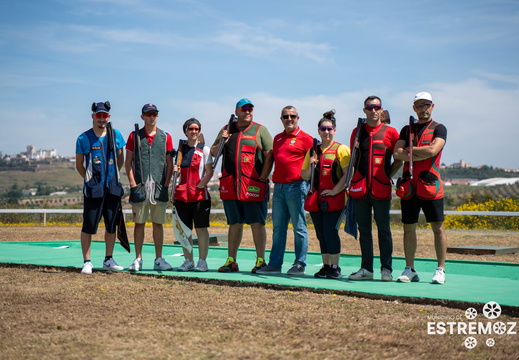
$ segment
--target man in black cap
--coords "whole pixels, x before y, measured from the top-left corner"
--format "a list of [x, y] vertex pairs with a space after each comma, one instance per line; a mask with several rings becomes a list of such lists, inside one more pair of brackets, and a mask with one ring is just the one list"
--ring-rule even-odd
[[[153, 228], [153, 238], [155, 246], [156, 258], [154, 262], [154, 270], [172, 270], [172, 266], [162, 257], [163, 240], [164, 238], [163, 225], [166, 221], [166, 208], [169, 200], [168, 191], [173, 169], [172, 157], [167, 155], [174, 149], [171, 135], [158, 128], [157, 123], [159, 112], [155, 104], [145, 104], [142, 109], [140, 118], [144, 121], [144, 125], [137, 134], [133, 132], [129, 135], [126, 148], [127, 152], [125, 166], [131, 189], [130, 201], [132, 205], [133, 219], [135, 223], [134, 234], [134, 242], [136, 253], [136, 258], [127, 270], [134, 271], [142, 270], [142, 252], [145, 230], [145, 225], [150, 215]], [[136, 136], [141, 148], [135, 149]]]
[[[124, 162], [123, 148], [126, 142], [118, 130], [113, 129], [113, 134], [108, 134], [107, 125], [110, 120], [110, 102], [92, 103], [92, 113], [93, 127], [79, 136], [76, 143], [76, 169], [84, 180], [84, 201], [83, 224], [81, 234], [81, 242], [84, 261], [81, 273], [88, 274], [92, 273], [93, 266], [90, 260], [90, 249], [92, 234], [96, 234], [101, 217], [103, 217], [106, 229], [105, 233], [106, 255], [103, 265], [103, 270], [123, 270], [124, 268], [118, 265], [112, 257], [113, 250], [116, 238], [116, 223], [121, 204], [121, 197], [124, 192], [118, 178], [118, 171], [115, 166], [120, 169]], [[110, 146], [111, 136], [114, 136], [116, 151], [112, 151]]]

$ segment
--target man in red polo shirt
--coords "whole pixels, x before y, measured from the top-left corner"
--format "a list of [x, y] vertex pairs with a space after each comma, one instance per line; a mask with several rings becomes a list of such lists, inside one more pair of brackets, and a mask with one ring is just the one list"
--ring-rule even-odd
[[293, 225], [295, 245], [295, 260], [292, 267], [286, 274], [291, 275], [301, 275], [305, 273], [306, 259], [308, 248], [308, 241], [306, 215], [303, 207], [308, 188], [308, 182], [300, 177], [301, 170], [305, 155], [313, 144], [313, 138], [302, 130], [298, 125], [299, 116], [295, 107], [286, 105], [282, 110], [280, 119], [284, 127], [284, 131], [275, 136], [273, 143], [274, 171], [272, 178], [274, 185], [274, 192], [272, 202], [273, 234], [273, 242], [268, 265], [256, 272], [260, 274], [280, 274], [286, 247], [288, 225], [291, 219]]

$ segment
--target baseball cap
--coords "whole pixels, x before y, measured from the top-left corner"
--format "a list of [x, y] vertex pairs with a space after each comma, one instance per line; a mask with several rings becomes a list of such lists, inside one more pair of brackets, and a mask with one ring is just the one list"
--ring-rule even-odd
[[100, 112], [109, 113], [111, 106], [108, 100], [107, 102], [102, 103], [104, 102], [93, 103], [91, 109], [93, 113], [98, 113]]
[[241, 107], [245, 105], [249, 105], [253, 107], [254, 107], [253, 102], [246, 98], [243, 98], [237, 102], [236, 107], [237, 108]]
[[155, 105], [153, 104], [145, 104], [142, 109], [142, 114], [144, 114], [151, 111], [155, 111], [157, 112], [159, 111]]
[[421, 93], [417, 93], [414, 98], [414, 102], [418, 101], [419, 100], [426, 100], [432, 102], [433, 102], [432, 97], [428, 92], [419, 92]]

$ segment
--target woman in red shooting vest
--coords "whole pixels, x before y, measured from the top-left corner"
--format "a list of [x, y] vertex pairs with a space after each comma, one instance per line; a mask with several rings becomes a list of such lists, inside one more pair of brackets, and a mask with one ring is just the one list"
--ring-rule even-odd
[[[180, 180], [175, 189], [174, 198], [175, 206], [180, 220], [191, 229], [195, 227], [198, 239], [199, 259], [198, 263], [195, 267], [193, 253], [188, 251], [183, 247], [185, 261], [176, 271], [208, 271], [208, 266], [206, 260], [208, 252], [209, 242], [209, 234], [208, 230], [211, 205], [211, 201], [207, 186], [213, 174], [212, 164], [213, 159], [210, 153], [210, 148], [204, 144], [200, 142], [201, 123], [196, 118], [191, 118], [186, 121], [183, 126], [183, 130], [187, 138], [187, 143], [183, 144], [179, 151], [178, 157], [181, 157], [180, 169], [175, 163], [174, 171], [180, 171]], [[192, 239], [190, 236], [189, 239], [192, 245]]]
[[335, 110], [331, 110], [323, 114], [323, 118], [318, 122], [318, 132], [321, 138], [321, 146], [315, 149], [315, 154], [312, 158], [309, 151], [306, 155], [301, 174], [302, 178], [307, 180], [311, 178], [311, 163], [315, 163], [314, 182], [305, 202], [305, 210], [309, 211], [313, 222], [320, 245], [323, 262], [323, 267], [314, 276], [318, 278], [325, 278], [340, 279], [342, 276], [339, 264], [341, 245], [340, 239], [336, 225], [346, 201], [345, 185], [347, 170], [350, 160], [350, 148], [333, 140], [336, 130]]

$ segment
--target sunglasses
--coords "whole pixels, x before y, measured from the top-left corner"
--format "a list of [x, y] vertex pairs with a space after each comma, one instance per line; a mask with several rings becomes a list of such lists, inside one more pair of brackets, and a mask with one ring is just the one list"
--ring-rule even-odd
[[198, 132], [200, 131], [200, 128], [197, 126], [191, 126], [187, 128], [187, 131], [191, 131]]
[[102, 112], [98, 112], [100, 113], [96, 113], [95, 116], [98, 119], [106, 119], [110, 117], [110, 114]]
[[365, 110], [369, 111], [376, 110], [374, 111], [379, 111], [382, 107], [378, 105], [369, 105], [365, 107]]
[[286, 114], [282, 115], [282, 118], [285, 119], [297, 119], [298, 117], [298, 115], [289, 114]]
[[144, 114], [144, 116], [151, 117], [156, 117], [158, 116], [158, 112], [148, 112]]
[[241, 111], [245, 112], [249, 111], [252, 112], [254, 108], [253, 106], [243, 106], [239, 109], [241, 109]]
[[331, 132], [336, 128], [332, 126], [320, 126], [319, 128], [321, 132], [327, 132], [325, 131]]
[[420, 109], [421, 108], [426, 110], [430, 108], [432, 105], [432, 103], [430, 102], [426, 102], [424, 103], [415, 103], [414, 105], [415, 107]]

